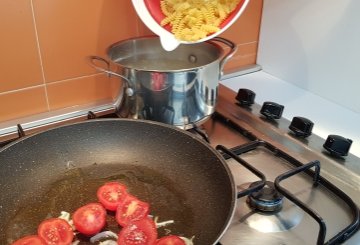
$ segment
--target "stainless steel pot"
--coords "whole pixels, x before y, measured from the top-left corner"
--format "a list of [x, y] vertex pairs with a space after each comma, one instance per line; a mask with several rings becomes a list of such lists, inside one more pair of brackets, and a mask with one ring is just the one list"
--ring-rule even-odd
[[[144, 119], [162, 122], [187, 129], [204, 122], [214, 112], [217, 99], [219, 81], [224, 65], [233, 55], [236, 51], [236, 45], [230, 41], [223, 38], [215, 38], [210, 41], [189, 45], [181, 45], [173, 51], [164, 51], [158, 37], [143, 37], [130, 39], [113, 44], [108, 48], [107, 55], [109, 60], [96, 56], [90, 56], [91, 65], [95, 68], [110, 75], [114, 75], [126, 80], [124, 88], [118, 99], [117, 108], [122, 116], [138, 119]], [[218, 42], [225, 44], [231, 49], [226, 53]], [[107, 67], [99, 66], [99, 61], [105, 63]]]

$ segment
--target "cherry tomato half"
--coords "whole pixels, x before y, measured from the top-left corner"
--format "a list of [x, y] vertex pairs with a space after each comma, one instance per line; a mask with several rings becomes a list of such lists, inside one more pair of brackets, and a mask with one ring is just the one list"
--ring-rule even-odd
[[99, 201], [107, 210], [114, 211], [116, 210], [118, 205], [124, 200], [127, 195], [127, 187], [124, 185], [117, 182], [108, 182], [103, 185], [99, 188], [97, 192], [97, 196]]
[[148, 216], [149, 214], [150, 209], [150, 205], [148, 203], [141, 201], [135, 197], [129, 194], [128, 194], [126, 198], [118, 207], [116, 213], [116, 221], [123, 227], [127, 226], [128, 224], [142, 219]]
[[90, 203], [88, 204], [83, 206], [79, 208], [74, 212], [73, 216], [73, 220], [76, 230], [85, 235], [89, 236], [97, 234], [105, 225], [106, 221], [106, 211], [104, 207], [100, 204], [98, 203]]
[[136, 221], [123, 228], [120, 232], [118, 236], [118, 241], [116, 242], [120, 245], [154, 245], [157, 239], [157, 231], [156, 226], [153, 220], [149, 218], [145, 218], [138, 221]]
[[38, 236], [45, 241], [45, 244], [58, 245], [67, 245], [71, 244], [72, 241], [74, 236], [73, 231], [71, 227], [68, 223], [68, 222], [62, 219], [58, 218], [50, 218], [52, 219], [43, 220], [45, 221], [41, 222], [38, 228]]
[[39, 236], [35, 235], [28, 235], [30, 236], [26, 236], [18, 240], [11, 244], [14, 245], [46, 245], [45, 241], [42, 240]]
[[186, 243], [178, 236], [174, 235], [171, 235], [163, 237], [158, 240], [157, 239], [156, 245], [186, 245]]

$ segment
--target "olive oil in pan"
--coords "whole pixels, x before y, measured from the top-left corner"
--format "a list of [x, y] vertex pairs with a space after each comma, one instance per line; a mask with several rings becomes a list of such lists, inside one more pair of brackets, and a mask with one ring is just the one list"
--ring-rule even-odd
[[[186, 194], [176, 188], [176, 184], [172, 180], [161, 174], [153, 170], [143, 166], [138, 166], [123, 164], [95, 164], [87, 167], [70, 169], [55, 181], [48, 186], [47, 191], [36, 196], [30, 197], [23, 203], [21, 207], [17, 208], [14, 216], [10, 218], [6, 226], [6, 240], [10, 243], [23, 236], [30, 234], [36, 234], [38, 225], [42, 220], [53, 217], [58, 217], [63, 210], [72, 213], [78, 208], [90, 202], [97, 202], [96, 192], [98, 188], [106, 182], [113, 181], [118, 181], [128, 186], [128, 192], [142, 200], [150, 204], [150, 214], [159, 217], [159, 222], [173, 219], [175, 223], [169, 225], [158, 229], [159, 236], [166, 235], [169, 231], [173, 234], [189, 237], [193, 236], [192, 231], [193, 218], [191, 205], [186, 203]], [[115, 222], [115, 212], [108, 212], [107, 219], [107, 227], [103, 230], [111, 230], [118, 234], [121, 227]], [[81, 244], [88, 244], [88, 238], [84, 236], [78, 235], [78, 238], [82, 241]]]

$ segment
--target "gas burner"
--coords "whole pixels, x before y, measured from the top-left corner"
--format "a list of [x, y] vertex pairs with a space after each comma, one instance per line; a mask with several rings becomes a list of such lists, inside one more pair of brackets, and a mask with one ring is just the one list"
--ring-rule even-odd
[[[264, 212], [277, 212], [281, 210], [283, 205], [283, 195], [282, 195], [275, 189], [274, 184], [273, 182], [267, 181], [266, 181], [264, 187], [260, 190], [249, 194], [247, 201], [250, 207], [256, 210]], [[256, 186], [260, 182], [255, 182], [250, 185], [250, 187]]]
[[[246, 244], [260, 244], [260, 240], [268, 241], [272, 238], [276, 239], [282, 237], [274, 234], [276, 233], [280, 233], [296, 228], [304, 219], [304, 211], [302, 210], [293, 203], [285, 198], [283, 200], [281, 210], [270, 212], [264, 212], [249, 206], [249, 201], [244, 201], [250, 197], [246, 197], [238, 198], [237, 207], [230, 227], [225, 234], [221, 241], [225, 245], [234, 245], [240, 243], [234, 243], [234, 241], [243, 241], [250, 237], [253, 242], [243, 243]], [[252, 183], [247, 182], [237, 186], [239, 190], [249, 189], [248, 188], [255, 183]], [[291, 244], [278, 240], [267, 243], [265, 244]], [[268, 184], [272, 185], [272, 182], [266, 182], [265, 188], [268, 187]], [[303, 244], [301, 243], [290, 243], [293, 244]], [[258, 243], [256, 239], [260, 239]]]

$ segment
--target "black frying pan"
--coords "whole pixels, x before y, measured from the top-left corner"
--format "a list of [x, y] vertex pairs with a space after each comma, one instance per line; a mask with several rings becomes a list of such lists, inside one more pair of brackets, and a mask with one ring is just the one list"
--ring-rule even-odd
[[[235, 186], [229, 170], [221, 156], [213, 149], [205, 143], [188, 133], [170, 126], [148, 121], [117, 119], [101, 119], [74, 124], [53, 129], [21, 139], [7, 146], [0, 151], [0, 186], [1, 190], [0, 215], [0, 244], [6, 244], [27, 234], [35, 234], [37, 226], [44, 219], [58, 216], [62, 210], [72, 212], [77, 208], [89, 202], [96, 201], [96, 189], [106, 181], [117, 180], [127, 184], [130, 192], [151, 205], [151, 214], [158, 216], [160, 221], [175, 220], [175, 224], [166, 227], [173, 234], [189, 237], [195, 236], [195, 245], [207, 245], [216, 243], [226, 229], [233, 214], [235, 206]], [[107, 229], [118, 232], [119, 228], [112, 217], [108, 215]], [[159, 229], [159, 236], [165, 235], [165, 229]]]

